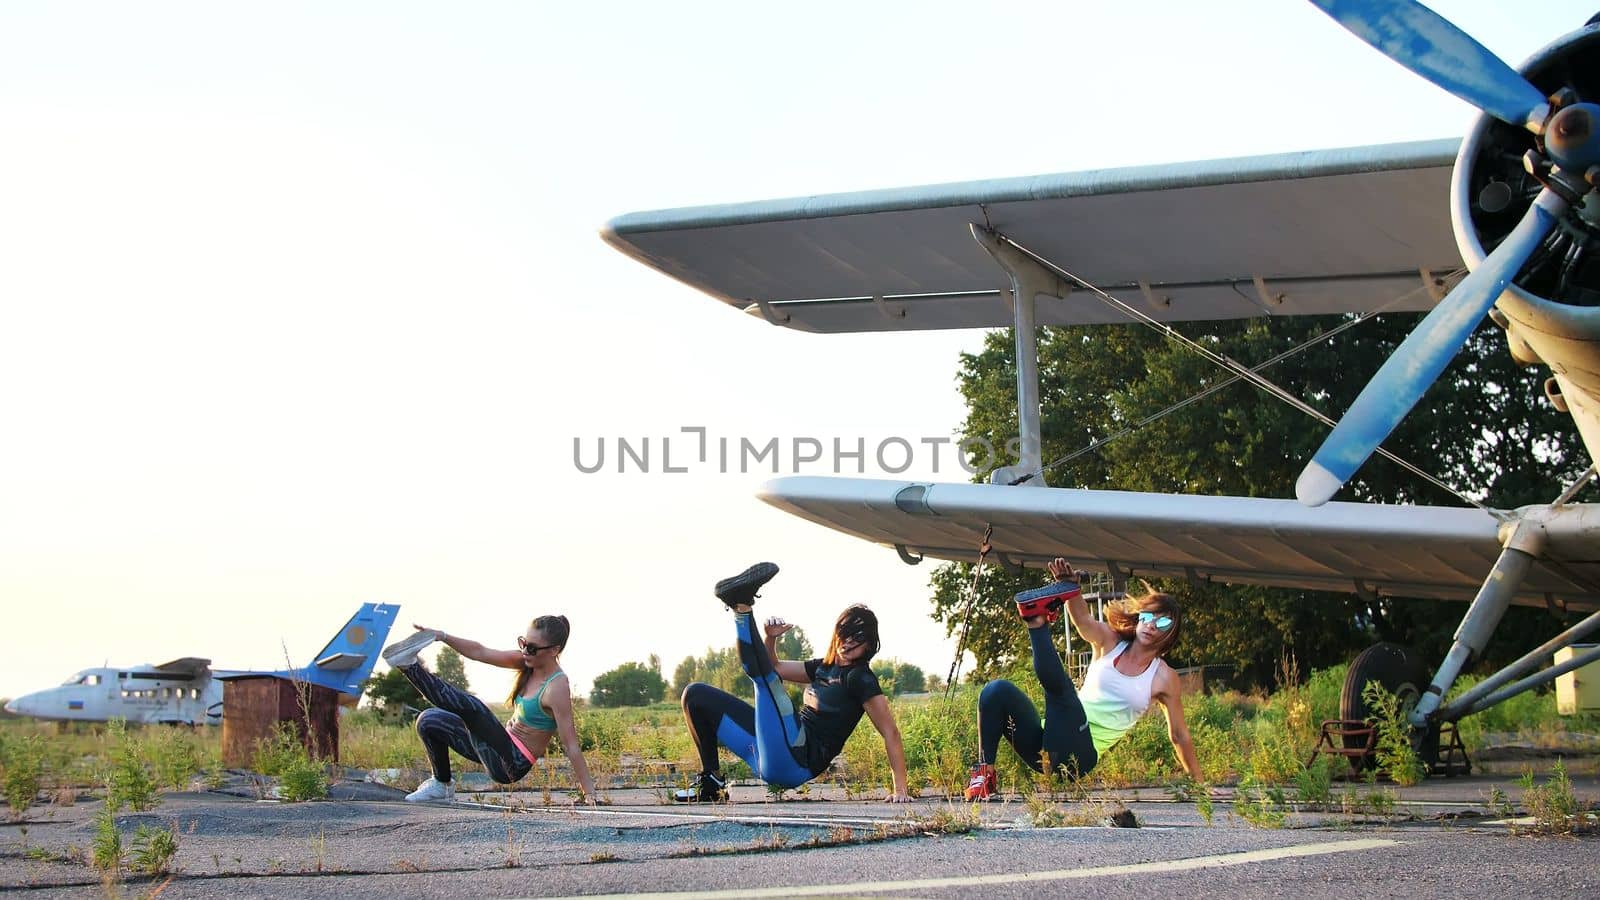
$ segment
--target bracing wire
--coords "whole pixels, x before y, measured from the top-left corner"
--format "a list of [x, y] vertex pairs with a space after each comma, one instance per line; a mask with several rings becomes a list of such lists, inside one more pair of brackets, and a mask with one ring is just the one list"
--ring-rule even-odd
[[[1003, 235], [997, 235], [998, 239], [1025, 254], [1041, 265], [1089, 291], [1106, 304], [1231, 373], [1231, 377], [1118, 433], [1050, 463], [1039, 470], [1016, 479], [1011, 484], [1021, 484], [1044, 472], [1202, 398], [1237, 380], [1243, 380], [1330, 428], [1337, 424], [1334, 420], [1288, 391], [1261, 375], [1260, 371], [1290, 355], [1331, 337], [1338, 332], [1366, 320], [1422, 288], [1400, 295], [1372, 311], [1364, 313], [1334, 329], [1255, 367], [1250, 368], [1189, 338], [1172, 327], [1125, 303], [1093, 284]], [[1487, 506], [1414, 464], [1379, 446], [1376, 453], [1468, 504], [1487, 511]]]

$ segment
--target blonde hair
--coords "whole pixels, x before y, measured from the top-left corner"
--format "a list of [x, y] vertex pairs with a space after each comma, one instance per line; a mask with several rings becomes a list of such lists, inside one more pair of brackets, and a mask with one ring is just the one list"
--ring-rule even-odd
[[1147, 582], [1140, 580], [1146, 593], [1141, 596], [1128, 595], [1120, 604], [1114, 604], [1106, 610], [1107, 624], [1124, 640], [1131, 642], [1135, 639], [1139, 612], [1150, 612], [1170, 617], [1173, 623], [1170, 629], [1161, 633], [1155, 645], [1156, 655], [1162, 657], [1177, 643], [1182, 629], [1182, 618], [1177, 602], [1170, 594], [1157, 590]]

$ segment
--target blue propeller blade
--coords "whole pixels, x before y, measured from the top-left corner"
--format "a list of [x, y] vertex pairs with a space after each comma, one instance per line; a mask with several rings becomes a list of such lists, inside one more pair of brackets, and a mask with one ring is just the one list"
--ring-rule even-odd
[[1540, 128], [1549, 110], [1545, 96], [1495, 55], [1445, 19], [1413, 0], [1310, 0], [1348, 30], [1396, 62], [1496, 118], [1516, 127]]
[[1544, 189], [1509, 236], [1422, 321], [1387, 360], [1357, 398], [1296, 481], [1296, 496], [1306, 506], [1319, 506], [1328, 501], [1362, 465], [1430, 387], [1566, 209], [1568, 204], [1549, 189]]

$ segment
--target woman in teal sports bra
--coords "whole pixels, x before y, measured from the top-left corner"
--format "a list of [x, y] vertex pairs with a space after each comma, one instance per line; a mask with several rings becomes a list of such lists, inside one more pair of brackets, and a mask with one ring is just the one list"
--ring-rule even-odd
[[[434, 707], [423, 711], [415, 723], [432, 767], [432, 776], [405, 798], [410, 802], [447, 800], [455, 795], [449, 756], [451, 750], [484, 766], [492, 779], [506, 785], [522, 779], [557, 734], [587, 803], [596, 803], [597, 793], [585, 761], [573, 721], [570, 689], [565, 673], [559, 668], [559, 656], [567, 642], [571, 628], [565, 616], [542, 616], [533, 620], [524, 636], [518, 638], [519, 651], [492, 649], [474, 641], [415, 625], [417, 633], [385, 649], [382, 654], [391, 666], [401, 671]], [[503, 725], [480, 699], [447, 683], [426, 669], [417, 657], [421, 649], [437, 641], [445, 643], [465, 657], [491, 665], [519, 670], [507, 703], [512, 707], [512, 718]]]

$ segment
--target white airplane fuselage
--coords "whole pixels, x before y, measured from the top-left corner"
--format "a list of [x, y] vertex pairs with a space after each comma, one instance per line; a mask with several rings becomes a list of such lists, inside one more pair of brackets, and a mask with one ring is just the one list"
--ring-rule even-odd
[[7, 712], [48, 720], [71, 721], [106, 721], [115, 717], [136, 723], [203, 724], [221, 724], [224, 684], [214, 676], [230, 673], [207, 670], [191, 673], [162, 671], [146, 665], [132, 667], [88, 669], [80, 672], [60, 686], [23, 695], [8, 702], [5, 707]]

